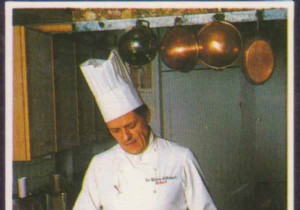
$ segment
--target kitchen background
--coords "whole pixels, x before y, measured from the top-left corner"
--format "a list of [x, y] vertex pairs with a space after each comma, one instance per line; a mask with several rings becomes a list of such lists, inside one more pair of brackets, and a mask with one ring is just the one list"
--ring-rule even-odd
[[[14, 135], [13, 196], [17, 202], [18, 193], [17, 178], [27, 177], [27, 191], [35, 198], [43, 203], [41, 209], [46, 209], [45, 198], [59, 192], [54, 187], [54, 174], [60, 174], [61, 190], [67, 192], [68, 208], [69, 210], [80, 189], [83, 176], [92, 156], [116, 144], [109, 135], [92, 95], [78, 66], [89, 58], [104, 58], [110, 49], [117, 46], [117, 42], [125, 32], [122, 25], [118, 30], [118, 20], [128, 21], [128, 25], [134, 23], [136, 19], [159, 18], [161, 26], [151, 28], [160, 40], [173, 26], [162, 23], [163, 17], [174, 21], [175, 17], [195, 17], [199, 23], [184, 26], [196, 33], [211, 19], [212, 14], [221, 13], [233, 18], [231, 22], [241, 33], [245, 45], [247, 37], [254, 37], [257, 26], [256, 9], [201, 9], [73, 9], [13, 9], [14, 87]], [[266, 9], [264, 19], [259, 25], [272, 45], [275, 63], [273, 74], [265, 83], [258, 85], [248, 82], [242, 70], [242, 61], [241, 57], [231, 66], [222, 70], [217, 70], [207, 67], [200, 62], [191, 71], [183, 72], [172, 70], [163, 63], [158, 54], [152, 62], [138, 69], [132, 67], [132, 76], [142, 96], [151, 109], [152, 115], [151, 125], [156, 134], [191, 148], [198, 158], [205, 175], [208, 186], [218, 208], [224, 210], [273, 209], [287, 209], [287, 60], [287, 9]]]

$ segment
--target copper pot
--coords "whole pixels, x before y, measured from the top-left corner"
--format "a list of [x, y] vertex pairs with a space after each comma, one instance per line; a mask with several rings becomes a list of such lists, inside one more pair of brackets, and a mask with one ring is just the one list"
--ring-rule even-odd
[[254, 30], [254, 34], [251, 35], [251, 32], [245, 39], [244, 49], [243, 51], [242, 68], [246, 79], [251, 83], [256, 85], [265, 83], [271, 76], [274, 70], [275, 60], [271, 42], [268, 37], [264, 32], [261, 27], [261, 23], [263, 15], [262, 11], [258, 10], [256, 14], [257, 18], [257, 23], [256, 30]]
[[212, 68], [221, 70], [231, 65], [237, 61], [239, 57], [242, 45], [242, 39], [240, 34], [238, 30], [231, 24], [225, 21], [213, 21], [208, 23], [198, 31], [197, 36], [198, 50], [199, 58], [203, 64]]
[[250, 83], [258, 85], [258, 84], [262, 84], [268, 80], [271, 76], [273, 72], [274, 68], [275, 60], [273, 51], [272, 46], [269, 40], [261, 35], [257, 35], [253, 38], [250, 38], [246, 40], [244, 48], [242, 64], [243, 70], [245, 77]]
[[[158, 51], [158, 40], [156, 36], [150, 28], [149, 26], [149, 22], [140, 20], [138, 20], [135, 27], [132, 28], [122, 35], [119, 41], [118, 46], [119, 51], [120, 55], [124, 61], [134, 66], [139, 66], [144, 65], [152, 61], [155, 57]], [[147, 25], [144, 24], [147, 23]]]
[[176, 70], [183, 72], [186, 72], [193, 69], [196, 64], [197, 64], [198, 58], [197, 42], [195, 37], [192, 31], [187, 28], [183, 26], [175, 26], [167, 32], [161, 41], [160, 53], [163, 63], [170, 68]]

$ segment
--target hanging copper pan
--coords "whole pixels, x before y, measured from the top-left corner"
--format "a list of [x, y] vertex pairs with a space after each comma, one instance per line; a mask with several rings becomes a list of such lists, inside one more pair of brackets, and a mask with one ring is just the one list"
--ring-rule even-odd
[[246, 38], [246, 41], [244, 45], [243, 59], [242, 66], [245, 77], [250, 83], [255, 84], [262, 84], [268, 80], [271, 76], [273, 72], [275, 60], [273, 51], [271, 43], [269, 40], [260, 28], [260, 23], [262, 20], [262, 12], [257, 10], [257, 27], [252, 36], [253, 37]]
[[214, 69], [221, 70], [235, 63], [238, 59], [241, 51], [242, 43], [242, 38], [237, 28], [230, 23], [225, 21], [213, 20], [215, 21], [210, 22], [203, 26], [197, 34], [198, 52], [200, 61], [205, 65], [209, 67]]
[[245, 44], [245, 48], [243, 56], [243, 69], [245, 76], [246, 79], [250, 82], [254, 84], [261, 84], [268, 80], [271, 76], [273, 72], [274, 66], [274, 54], [271, 45], [269, 41], [263, 38], [256, 38], [250, 41], [249, 41]]
[[160, 53], [162, 61], [165, 65], [172, 69], [183, 72], [187, 72], [193, 69], [196, 64], [197, 64], [198, 58], [197, 42], [193, 32], [186, 27], [181, 25], [177, 22], [175, 26], [168, 31], [164, 36], [161, 41]]

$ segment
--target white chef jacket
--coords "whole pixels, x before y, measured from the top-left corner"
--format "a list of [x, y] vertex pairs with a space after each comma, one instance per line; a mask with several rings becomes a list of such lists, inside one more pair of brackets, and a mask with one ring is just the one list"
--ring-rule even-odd
[[129, 154], [122, 150], [120, 146], [116, 145], [105, 152], [95, 156], [92, 160], [86, 173], [81, 191], [74, 206], [73, 210], [97, 210], [101, 209], [108, 210], [197, 210], [216, 210], [215, 206], [200, 174], [200, 168], [194, 156], [189, 149], [182, 147], [175, 143], [156, 137], [151, 132], [150, 136], [149, 145], [142, 154], [134, 155]]

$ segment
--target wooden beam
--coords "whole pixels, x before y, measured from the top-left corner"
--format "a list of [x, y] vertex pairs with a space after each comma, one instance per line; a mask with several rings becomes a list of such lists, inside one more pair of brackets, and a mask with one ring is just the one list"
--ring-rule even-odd
[[49, 33], [72, 33], [73, 31], [73, 27], [71, 23], [66, 23], [68, 24], [47, 24], [35, 25], [31, 25], [27, 26], [28, 28], [39, 31]]

